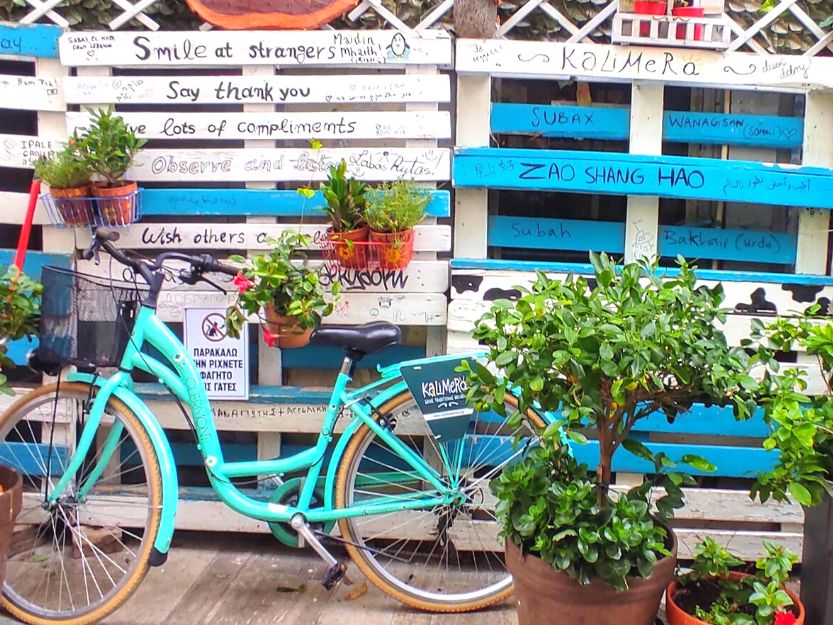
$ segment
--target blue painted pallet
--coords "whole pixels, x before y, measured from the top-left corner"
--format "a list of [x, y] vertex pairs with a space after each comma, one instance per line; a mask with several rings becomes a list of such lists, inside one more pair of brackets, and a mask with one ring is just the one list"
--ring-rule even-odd
[[815, 167], [790, 167], [746, 161], [726, 161], [714, 159], [664, 156], [648, 156], [614, 153], [521, 149], [479, 148], [457, 149], [453, 165], [453, 178], [455, 186], [465, 188], [492, 188], [628, 195], [653, 195], [672, 198], [751, 202], [767, 204], [833, 209], [833, 171]]
[[[592, 275], [593, 271], [591, 264], [579, 263], [524, 261], [513, 261], [509, 260], [456, 258], [450, 261], [451, 270], [479, 270], [492, 271], [499, 270], [529, 272], [539, 270], [551, 273], [573, 273]], [[765, 272], [712, 270], [698, 269], [697, 274], [699, 279], [729, 282], [751, 282], [772, 283], [782, 285], [786, 288], [792, 285], [811, 286], [833, 286], [833, 277], [827, 276], [800, 274], [786, 274]], [[662, 275], [673, 276], [679, 274], [676, 268], [662, 268]]]
[[683, 226], [660, 226], [658, 243], [660, 255], [674, 257], [681, 255], [690, 259], [710, 259], [768, 263], [791, 265], [795, 263], [797, 254], [797, 235], [788, 233], [763, 232], [759, 231], [687, 227]]
[[[16, 442], [2, 442], [0, 446], [0, 463], [30, 476], [44, 477], [49, 454], [49, 444]], [[55, 476], [62, 476], [62, 469], [66, 464], [69, 449], [64, 446], [53, 446], [51, 452], [51, 460], [49, 461], [50, 475]]]
[[[339, 369], [343, 361], [344, 352], [336, 347], [314, 345], [310, 345], [302, 348], [283, 350], [281, 354], [281, 360], [283, 368], [324, 369]], [[397, 345], [384, 350], [376, 354], [368, 355], [357, 364], [359, 370], [374, 370], [379, 366], [387, 366], [407, 360], [419, 359], [425, 357], [425, 346], [418, 346]]]
[[[319, 191], [309, 200], [293, 190], [217, 189], [142, 189], [141, 194], [142, 215], [147, 216], [238, 216], [315, 217], [323, 216], [321, 209], [325, 202]], [[429, 217], [450, 217], [450, 192], [442, 190], [432, 190], [430, 202], [426, 210]]]
[[44, 24], [27, 25], [16, 23], [7, 23], [0, 23], [0, 56], [5, 55], [22, 56], [42, 58], [58, 58], [58, 40], [63, 31], [59, 26]]
[[514, 248], [568, 250], [583, 251], [588, 250], [618, 253], [624, 251], [625, 228], [623, 223], [581, 220], [527, 217], [519, 217], [497, 215], [488, 217], [488, 242], [490, 246]]
[[[621, 141], [629, 141], [630, 121], [630, 108], [618, 107], [493, 103], [491, 114], [491, 131], [497, 134], [538, 134], [548, 137]], [[800, 148], [803, 141], [803, 122], [801, 118], [780, 116], [669, 111], [664, 114], [663, 139], [669, 142], [732, 145], [788, 149]]]

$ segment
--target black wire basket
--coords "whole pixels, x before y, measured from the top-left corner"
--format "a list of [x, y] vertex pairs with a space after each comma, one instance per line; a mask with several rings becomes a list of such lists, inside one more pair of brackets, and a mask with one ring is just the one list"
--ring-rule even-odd
[[64, 366], [70, 365], [101, 368], [118, 366], [126, 348], [146, 288], [137, 287], [134, 283], [113, 281], [107, 278], [88, 275], [53, 266], [44, 266], [42, 273], [43, 294], [37, 357], [41, 362]]
[[127, 194], [108, 197], [91, 196], [75, 197], [64, 197], [50, 193], [41, 195], [41, 199], [47, 211], [51, 224], [57, 227], [93, 227], [97, 226], [112, 227], [125, 226], [135, 223], [141, 217], [140, 196], [139, 190]]

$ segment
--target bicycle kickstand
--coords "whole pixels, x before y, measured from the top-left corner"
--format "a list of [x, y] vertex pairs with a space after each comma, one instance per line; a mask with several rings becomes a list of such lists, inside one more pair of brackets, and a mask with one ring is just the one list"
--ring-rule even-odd
[[319, 555], [329, 567], [325, 574], [322, 584], [329, 591], [344, 579], [349, 586], [353, 583], [346, 576], [348, 564], [347, 560], [339, 560], [334, 557], [318, 539], [303, 516], [299, 514], [291, 519], [291, 525], [298, 533], [305, 543], [312, 547], [315, 552]]

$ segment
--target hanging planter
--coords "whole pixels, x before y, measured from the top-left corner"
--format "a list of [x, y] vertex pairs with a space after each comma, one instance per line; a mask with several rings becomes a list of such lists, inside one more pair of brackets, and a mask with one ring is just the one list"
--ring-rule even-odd
[[138, 186], [136, 182], [128, 182], [122, 185], [113, 187], [98, 185], [91, 186], [92, 194], [96, 199], [96, 208], [102, 224], [113, 226], [122, 226], [134, 223], [137, 217], [136, 213]]
[[414, 237], [414, 230], [410, 229], [402, 232], [380, 232], [370, 229], [370, 236], [379, 267], [387, 270], [404, 269], [409, 265], [413, 257]]
[[331, 249], [331, 255], [336, 262], [344, 267], [359, 269], [369, 266], [368, 241], [369, 228], [365, 225], [361, 227], [346, 231], [334, 231], [331, 227], [327, 231], [327, 241]]
[[264, 326], [266, 343], [271, 346], [286, 349], [303, 347], [309, 344], [314, 327], [304, 328], [301, 321], [298, 317], [279, 314], [274, 305], [270, 304], [264, 310]]
[[417, 188], [412, 181], [402, 180], [382, 185], [372, 193], [365, 215], [370, 228], [370, 235], [374, 251], [374, 260], [378, 262], [379, 268], [389, 270], [406, 268], [412, 260], [415, 234], [414, 227], [423, 220], [430, 197], [427, 191]]
[[68, 144], [50, 157], [41, 157], [34, 164], [35, 177], [49, 185], [49, 194], [55, 214], [51, 219], [53, 223], [70, 226], [86, 226], [94, 223], [93, 205], [89, 198], [91, 172], [72, 145]]
[[339, 164], [330, 168], [327, 182], [320, 185], [321, 192], [326, 201], [323, 210], [331, 222], [327, 232], [326, 238], [322, 243], [327, 260], [342, 267], [360, 269], [368, 267], [368, 226], [365, 220], [366, 196], [367, 188], [366, 184], [347, 175], [347, 161], [341, 160]]

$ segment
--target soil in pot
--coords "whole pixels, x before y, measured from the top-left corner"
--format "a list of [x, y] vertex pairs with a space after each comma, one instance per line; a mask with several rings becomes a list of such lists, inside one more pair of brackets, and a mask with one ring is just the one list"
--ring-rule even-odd
[[[653, 0], [635, 0], [634, 5], [634, 13], [642, 15], [665, 15], [667, 12], [667, 2], [660, 2]], [[640, 36], [650, 36], [650, 23], [640, 23]]]
[[406, 268], [413, 258], [414, 230], [412, 229], [403, 232], [389, 233], [370, 230], [370, 238], [376, 245], [376, 251], [380, 268], [389, 270]]
[[265, 310], [265, 319], [264, 324], [266, 329], [274, 338], [274, 346], [283, 349], [299, 348], [308, 345], [314, 328], [309, 328], [305, 329], [300, 326], [296, 317], [279, 315], [272, 306], [268, 306]]
[[[672, 9], [672, 15], [676, 17], [704, 17], [704, 7], [676, 7]], [[677, 24], [676, 35], [678, 40], [686, 40], [687, 24]], [[693, 39], [698, 41], [703, 39], [703, 25], [695, 25], [693, 31]]]
[[327, 236], [332, 245], [335, 258], [343, 267], [362, 269], [368, 267], [368, 247], [367, 243], [369, 234], [369, 228], [366, 226], [350, 231], [335, 231], [328, 229]]
[[2, 493], [0, 493], [0, 584], [5, 579], [6, 559], [8, 551], [13, 539], [15, 521], [22, 507], [22, 479], [19, 473], [6, 466], [0, 465], [0, 486], [2, 486]]
[[597, 580], [584, 587], [563, 572], [556, 571], [542, 560], [531, 554], [522, 554], [519, 548], [511, 541], [506, 541], [506, 563], [514, 578], [515, 590], [519, 625], [541, 625], [547, 623], [561, 623], [573, 625], [654, 625], [663, 591], [673, 577], [677, 549], [676, 538], [672, 539], [671, 556], [662, 558], [657, 564], [651, 577], [647, 579], [638, 578], [628, 579], [629, 591], [619, 592], [601, 580]]
[[[709, 625], [693, 615], [698, 605], [707, 611], [720, 595], [720, 589], [717, 582], [710, 580], [697, 580], [682, 587], [675, 581], [670, 583], [666, 592], [666, 617], [669, 625]], [[785, 589], [794, 602], [791, 608], [793, 613], [796, 617], [796, 625], [804, 625], [804, 609], [798, 597], [788, 589]], [[744, 573], [732, 572], [729, 577], [736, 579], [750, 576]], [[754, 606], [749, 606], [746, 611], [750, 616], [755, 614]]]
[[136, 199], [135, 194], [138, 188], [136, 182], [131, 182], [119, 187], [108, 187], [93, 185], [91, 194], [97, 198], [97, 207], [99, 215], [103, 224], [112, 226], [127, 225], [133, 223], [136, 217], [135, 211], [136, 205]]
[[94, 220], [93, 206], [87, 198], [90, 194], [90, 186], [81, 186], [83, 187], [65, 188], [58, 188], [50, 187], [49, 191], [53, 202], [64, 224], [72, 226], [84, 226], [92, 224]]

